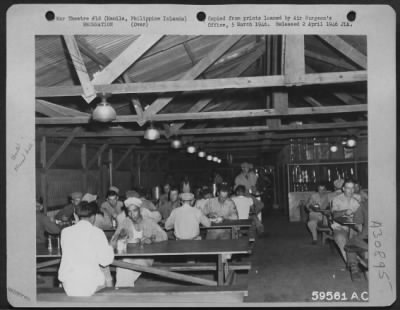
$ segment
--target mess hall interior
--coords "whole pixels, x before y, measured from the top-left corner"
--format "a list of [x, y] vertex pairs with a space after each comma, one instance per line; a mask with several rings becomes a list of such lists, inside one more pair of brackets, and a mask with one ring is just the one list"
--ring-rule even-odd
[[84, 302], [208, 302], [232, 303], [312, 301], [315, 293], [338, 292], [334, 297], [351, 299], [356, 294], [359, 302], [368, 299], [368, 241], [366, 231], [368, 210], [367, 37], [354, 35], [144, 35], [40, 35], [35, 37], [36, 83], [36, 135], [37, 297], [42, 302], [83, 302], [75, 296], [85, 296]]

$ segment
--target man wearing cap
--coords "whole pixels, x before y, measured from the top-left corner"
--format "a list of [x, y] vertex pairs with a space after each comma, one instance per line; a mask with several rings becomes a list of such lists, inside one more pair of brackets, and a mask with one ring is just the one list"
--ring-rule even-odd
[[76, 211], [79, 221], [74, 225], [66, 228], [61, 231], [61, 244], [62, 256], [60, 266], [58, 273], [58, 278], [62, 284], [65, 291], [68, 296], [92, 296], [96, 291], [105, 286], [105, 277], [100, 268], [101, 266], [105, 267], [112, 263], [114, 257], [114, 253], [112, 248], [109, 244], [103, 231], [93, 225], [95, 219], [96, 205], [92, 202], [83, 201], [77, 206]]
[[210, 220], [198, 209], [193, 207], [194, 197], [193, 193], [182, 193], [180, 196], [182, 202], [182, 206], [174, 209], [172, 211], [165, 223], [165, 229], [169, 230], [174, 228], [175, 236], [177, 240], [200, 240], [200, 230], [199, 225], [201, 224], [206, 227], [212, 226]]
[[253, 171], [249, 170], [253, 168], [253, 165], [249, 163], [245, 162], [244, 161], [241, 165], [242, 172], [238, 175], [236, 176], [234, 190], [239, 185], [244, 185], [247, 192], [254, 191], [255, 191], [258, 177], [257, 176]]
[[149, 218], [153, 220], [157, 223], [161, 221], [162, 217], [160, 213], [156, 208], [152, 202], [145, 199], [140, 193], [140, 192], [134, 190], [131, 190], [127, 191], [126, 196], [128, 198], [136, 198], [140, 200], [141, 201], [140, 205], [141, 211], [142, 216], [145, 217]]
[[63, 207], [55, 216], [55, 220], [61, 221], [65, 223], [67, 222], [72, 223], [72, 221], [78, 222], [78, 218], [75, 213], [75, 209], [81, 201], [82, 197], [83, 196], [81, 192], [74, 192], [70, 194], [71, 203]]
[[116, 186], [111, 186], [108, 191], [106, 195], [106, 201], [103, 202], [100, 207], [100, 210], [103, 214], [104, 218], [104, 222], [102, 225], [102, 229], [109, 229], [113, 228], [113, 219], [116, 219], [117, 215], [121, 213], [122, 211], [123, 205], [122, 201], [119, 201], [119, 190]]
[[[146, 209], [140, 209], [142, 202], [139, 198], [131, 197], [124, 201], [124, 202], [128, 210], [128, 216], [117, 229], [110, 242], [113, 247], [117, 247], [117, 240], [120, 239], [120, 235], [126, 235], [127, 243], [140, 244], [148, 244], [167, 240], [167, 234], [154, 220], [142, 216], [141, 212]], [[122, 268], [116, 268], [116, 288], [123, 287], [133, 287], [135, 282], [142, 273], [131, 270]], [[151, 266], [153, 263], [153, 259], [123, 259], [123, 261], [146, 266]]]
[[[219, 188], [218, 197], [213, 198], [209, 199], [209, 200], [204, 208], [204, 214], [211, 218], [234, 220], [238, 220], [238, 214], [236, 206], [234, 202], [228, 197], [229, 193], [229, 188], [226, 183], [222, 183]], [[207, 231], [207, 239], [231, 239], [231, 229], [211, 229]]]
[[[350, 180], [344, 181], [343, 188], [343, 193], [335, 197], [332, 201], [332, 208], [333, 218], [345, 215], [348, 216], [352, 216], [357, 210], [360, 206], [361, 199], [360, 195], [354, 193], [354, 181]], [[340, 250], [344, 260], [346, 263], [346, 257], [344, 247], [348, 240], [349, 232], [349, 227], [341, 225], [335, 222], [331, 226], [334, 233], [334, 240]]]

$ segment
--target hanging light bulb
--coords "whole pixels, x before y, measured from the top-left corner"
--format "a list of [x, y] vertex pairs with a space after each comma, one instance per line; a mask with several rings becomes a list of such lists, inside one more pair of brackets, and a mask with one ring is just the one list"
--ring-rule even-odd
[[146, 130], [144, 134], [144, 138], [148, 140], [156, 140], [160, 138], [160, 133], [156, 128], [155, 129], [151, 123], [150, 126], [147, 130]]
[[196, 151], [196, 147], [194, 145], [190, 144], [187, 148], [187, 152], [191, 154], [195, 153]]
[[215, 162], [216, 162], [220, 159], [216, 156], [214, 156], [212, 160]]
[[171, 146], [172, 148], [177, 149], [181, 147], [182, 145], [182, 141], [180, 139], [176, 138], [174, 138], [171, 142]]
[[220, 159], [216, 162], [220, 164], [221, 164], [222, 160]]
[[352, 136], [348, 138], [346, 142], [346, 147], [350, 148], [354, 148], [356, 146], [357, 142], [355, 137], [353, 136]]
[[330, 151], [334, 153], [338, 151], [338, 147], [336, 143], [332, 143], [330, 146]]
[[205, 151], [201, 150], [198, 152], [198, 157], [202, 158], [206, 157], [206, 155]]
[[110, 122], [116, 119], [116, 112], [114, 109], [106, 100], [109, 96], [110, 95], [104, 93], [100, 95], [102, 100], [101, 101], [97, 106], [93, 112], [92, 117], [94, 121], [103, 122]]
[[209, 161], [212, 161], [213, 160], [213, 156], [211, 155], [207, 155], [206, 159]]

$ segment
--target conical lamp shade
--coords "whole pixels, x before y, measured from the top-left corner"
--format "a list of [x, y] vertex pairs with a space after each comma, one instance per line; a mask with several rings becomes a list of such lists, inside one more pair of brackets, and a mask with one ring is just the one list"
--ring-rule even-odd
[[105, 98], [102, 98], [102, 100], [97, 106], [93, 112], [92, 115], [93, 120], [100, 122], [110, 122], [116, 119], [116, 112], [112, 107], [106, 100]]

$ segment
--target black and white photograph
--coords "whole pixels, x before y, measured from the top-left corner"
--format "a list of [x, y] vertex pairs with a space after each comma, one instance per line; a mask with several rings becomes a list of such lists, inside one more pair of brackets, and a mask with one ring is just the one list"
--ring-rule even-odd
[[[394, 165], [394, 159], [379, 156], [392, 137], [381, 139], [383, 128], [376, 130], [371, 120], [393, 110], [395, 89], [378, 90], [373, 81], [391, 76], [384, 66], [371, 68], [371, 57], [375, 57], [376, 39], [366, 32], [345, 31], [363, 14], [350, 11], [341, 22], [325, 14], [265, 14], [257, 11], [251, 16], [229, 13], [212, 14], [193, 8], [194, 18], [209, 28], [203, 33], [185, 31], [186, 16], [148, 14], [86, 15], [77, 10], [75, 15], [43, 10], [50, 27], [58, 22], [79, 23], [81, 31], [33, 31], [26, 66], [17, 65], [31, 76], [19, 86], [14, 85], [6, 105], [15, 104], [10, 114], [23, 113], [25, 121], [16, 120], [14, 137], [8, 131], [7, 158], [13, 179], [29, 192], [24, 208], [31, 216], [24, 221], [30, 228], [31, 263], [26, 267], [33, 278], [33, 297], [14, 287], [8, 287], [9, 296], [26, 302], [49, 306], [177, 305], [252, 306], [274, 304], [370, 305], [372, 294], [385, 294], [389, 305], [396, 288], [390, 232], [395, 230], [393, 223], [382, 220], [375, 214], [395, 215], [395, 204], [376, 205], [381, 192], [374, 189], [374, 184], [391, 182], [390, 168], [382, 168], [386, 164]], [[155, 22], [176, 23], [179, 32], [139, 30]], [[306, 31], [263, 32], [258, 29], [269, 25], [280, 27], [308, 27]], [[29, 90], [29, 102], [18, 107], [17, 101], [24, 84]], [[135, 31], [112, 31], [104, 29], [118, 23], [128, 23]], [[24, 250], [13, 243], [11, 252], [23, 256]], [[394, 188], [388, 187], [388, 201], [395, 201]], [[238, 27], [258, 28], [256, 32], [237, 31]], [[215, 28], [230, 28], [224, 32], [211, 32]], [[330, 31], [310, 31], [314, 26]], [[386, 102], [379, 102], [379, 90]], [[7, 115], [7, 124], [15, 122]], [[386, 179], [378, 171], [389, 173]], [[13, 79], [24, 72], [14, 72]], [[33, 198], [37, 206], [33, 215]], [[386, 124], [393, 126], [392, 118]]]

